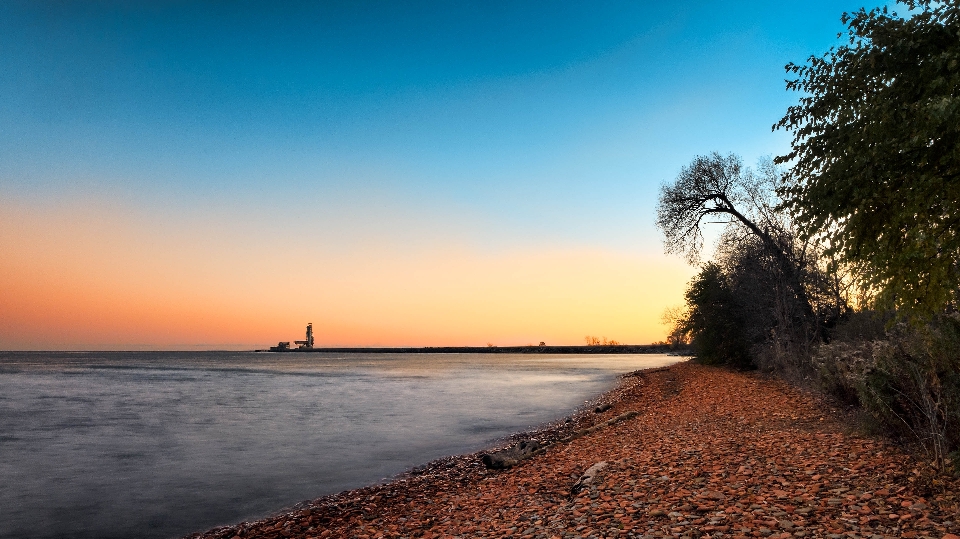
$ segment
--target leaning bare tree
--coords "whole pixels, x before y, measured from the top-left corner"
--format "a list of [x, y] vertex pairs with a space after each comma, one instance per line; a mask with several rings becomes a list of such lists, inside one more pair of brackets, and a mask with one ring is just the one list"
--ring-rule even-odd
[[766, 177], [758, 177], [749, 169], [743, 166], [739, 157], [732, 154], [725, 157], [715, 152], [708, 156], [697, 156], [688, 167], [683, 167], [674, 184], [662, 186], [657, 213], [657, 225], [665, 234], [665, 249], [668, 253], [681, 254], [691, 263], [697, 263], [704, 244], [703, 225], [708, 223], [739, 224], [755, 235], [768, 248], [789, 263], [790, 253], [776, 236], [782, 226], [775, 214], [770, 198], [776, 171], [768, 168]]
[[[699, 260], [705, 244], [704, 235], [705, 225], [720, 223], [726, 228], [722, 239], [726, 244], [720, 253], [733, 273], [752, 280], [756, 287], [771, 287], [755, 292], [775, 297], [776, 312], [769, 313], [780, 320], [780, 333], [789, 332], [791, 339], [804, 349], [820, 338], [822, 328], [807, 289], [811, 267], [808, 254], [792, 232], [787, 217], [777, 211], [776, 187], [781, 174], [770, 162], [762, 163], [759, 174], [744, 166], [738, 156], [714, 154], [696, 157], [689, 166], [683, 168], [674, 183], [662, 186], [656, 222], [665, 235], [665, 250], [669, 253], [680, 254], [693, 264]], [[770, 278], [754, 279], [746, 274], [759, 275], [756, 271], [763, 271]], [[748, 297], [742, 296], [743, 303], [749, 303]], [[765, 330], [756, 333], [770, 333]]]

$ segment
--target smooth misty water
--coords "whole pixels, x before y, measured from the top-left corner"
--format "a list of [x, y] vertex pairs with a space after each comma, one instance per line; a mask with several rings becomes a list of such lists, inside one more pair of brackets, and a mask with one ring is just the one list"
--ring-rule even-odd
[[675, 362], [677, 358], [659, 355], [588, 356], [465, 354], [379, 354], [135, 353], [0, 353], [0, 537], [54, 538], [174, 537], [224, 524], [261, 517], [306, 499], [371, 484], [441, 456], [477, 451], [509, 434], [568, 415], [586, 400], [614, 386], [616, 374]]

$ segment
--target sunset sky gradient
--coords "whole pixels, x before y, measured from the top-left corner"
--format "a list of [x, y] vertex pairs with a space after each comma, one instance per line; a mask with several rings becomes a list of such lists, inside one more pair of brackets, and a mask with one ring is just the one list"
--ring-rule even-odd
[[586, 334], [642, 344], [663, 339], [662, 310], [682, 302], [682, 291], [696, 269], [663, 253], [654, 213], [658, 188], [698, 154], [737, 152], [748, 163], [785, 151], [789, 137], [770, 128], [799, 96], [785, 92], [783, 64], [803, 61], [837, 43], [841, 13], [863, 5], [842, 1], [724, 2], [103, 2], [10, 0], [0, 6], [0, 349], [251, 349], [300, 338], [306, 322], [314, 322], [318, 346], [581, 344]]

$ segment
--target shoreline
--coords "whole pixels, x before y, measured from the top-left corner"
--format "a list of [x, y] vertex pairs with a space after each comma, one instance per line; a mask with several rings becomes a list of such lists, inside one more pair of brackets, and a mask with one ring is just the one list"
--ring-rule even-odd
[[[509, 437], [509, 443], [477, 453], [441, 458], [406, 472], [386, 482], [302, 502], [266, 518], [187, 535], [192, 539], [311, 537], [506, 537], [696, 537], [713, 534], [748, 537], [866, 536], [949, 539], [960, 531], [960, 480], [934, 476], [917, 458], [882, 440], [851, 434], [843, 414], [818, 398], [776, 380], [687, 362], [623, 374], [617, 387], [597, 397], [569, 418]], [[489, 470], [480, 462], [483, 455], [516, 442], [531, 439], [553, 444], [532, 458], [504, 470]], [[631, 411], [627, 420], [606, 424]]]

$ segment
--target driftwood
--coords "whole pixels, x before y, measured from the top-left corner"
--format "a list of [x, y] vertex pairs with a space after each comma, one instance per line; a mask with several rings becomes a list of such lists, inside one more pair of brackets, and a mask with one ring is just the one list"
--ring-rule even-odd
[[543, 444], [536, 440], [525, 440], [503, 450], [483, 454], [481, 460], [488, 469], [504, 469], [512, 467], [522, 461], [544, 452], [550, 447], [559, 443], [567, 443], [582, 436], [593, 433], [602, 428], [637, 416], [640, 412], [634, 411], [629, 411], [591, 427], [579, 430], [571, 435], [552, 443]]
[[526, 440], [518, 443], [508, 448], [503, 450], [485, 454], [482, 457], [482, 461], [485, 466], [490, 469], [503, 469], [512, 467], [521, 461], [531, 457], [545, 447], [535, 440]]
[[604, 422], [582, 430], [578, 431], [572, 435], [560, 440], [560, 442], [567, 442], [584, 435], [592, 433], [604, 427], [612, 425], [621, 421], [635, 417], [640, 413], [636, 411], [628, 411]]

